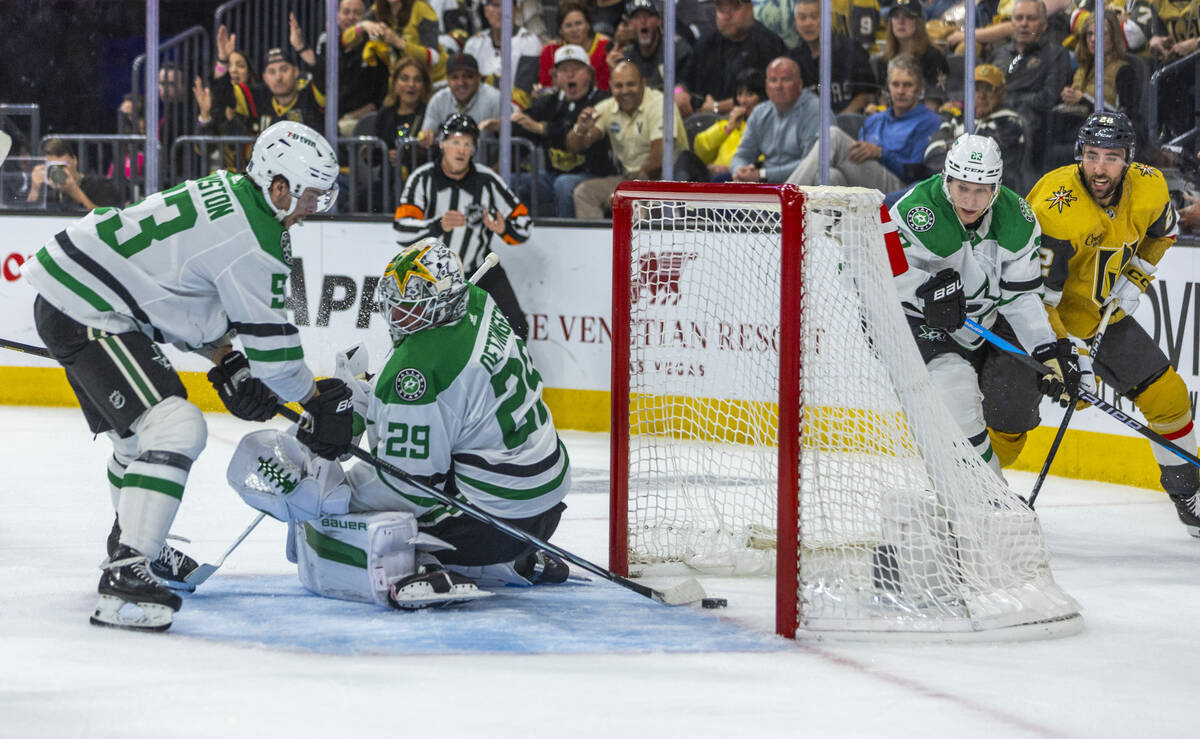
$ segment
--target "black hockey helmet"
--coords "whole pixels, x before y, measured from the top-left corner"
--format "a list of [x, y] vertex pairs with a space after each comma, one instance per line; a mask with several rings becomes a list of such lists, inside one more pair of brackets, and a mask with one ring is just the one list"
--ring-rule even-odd
[[439, 139], [443, 140], [448, 137], [455, 134], [461, 134], [470, 136], [475, 144], [478, 144], [478, 140], [480, 135], [480, 130], [476, 122], [468, 115], [461, 113], [454, 113], [444, 121], [439, 130]]
[[1081, 160], [1083, 152], [1083, 147], [1087, 145], [1113, 149], [1122, 148], [1125, 152], [1126, 163], [1132, 161], [1135, 151], [1136, 135], [1133, 125], [1123, 112], [1115, 111], [1098, 111], [1092, 114], [1080, 128], [1077, 137], [1075, 148], [1075, 160]]

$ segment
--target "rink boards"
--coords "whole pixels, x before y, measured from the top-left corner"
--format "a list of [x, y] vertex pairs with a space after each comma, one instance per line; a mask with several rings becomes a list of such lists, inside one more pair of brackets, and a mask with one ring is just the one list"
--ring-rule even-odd
[[[537, 225], [529, 242], [518, 246], [497, 245], [496, 249], [530, 320], [531, 332], [529, 346], [547, 386], [545, 397], [559, 427], [586, 430], [607, 430], [610, 363], [611, 230]], [[292, 230], [293, 252], [297, 258], [290, 285], [290, 304], [309, 362], [319, 374], [332, 373], [334, 352], [363, 341], [371, 354], [373, 368], [378, 367], [390, 346], [382, 322], [369, 308], [376, 277], [398, 249], [389, 221], [314, 221]], [[1188, 384], [1193, 406], [1200, 387], [1200, 250], [1178, 246], [1168, 252], [1136, 316], [1164, 350]], [[1157, 488], [1157, 474], [1147, 443], [1100, 411], [1077, 412], [1054, 467], [1055, 474]], [[0, 216], [6, 238], [0, 254], [0, 338], [40, 345], [32, 320], [33, 292], [20, 277], [20, 265], [71, 220], [52, 216]], [[73, 397], [55, 364], [24, 354], [0, 351], [0, 402], [11, 404], [72, 405]], [[168, 349], [168, 354], [184, 376], [191, 398], [207, 410], [220, 410], [220, 404], [203, 376], [205, 360]], [[1062, 413], [1056, 406], [1042, 404], [1043, 427], [1035, 431], [1017, 467], [1038, 470]], [[1131, 411], [1130, 403], [1117, 403], [1122, 410]]]

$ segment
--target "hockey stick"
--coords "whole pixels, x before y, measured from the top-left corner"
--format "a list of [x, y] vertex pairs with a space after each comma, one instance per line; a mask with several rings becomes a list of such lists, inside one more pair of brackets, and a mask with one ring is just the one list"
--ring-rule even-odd
[[[443, 504], [460, 510], [470, 517], [499, 530], [516, 539], [556, 555], [597, 576], [665, 605], [680, 605], [703, 600], [707, 596], [697, 579], [691, 578], [664, 591], [660, 591], [629, 580], [538, 537], [513, 526], [504, 520], [497, 518], [468, 502], [451, 498], [435, 488], [417, 479], [403, 470], [373, 455], [360, 447], [352, 447], [350, 452], [353, 456], [418, 489], [424, 494]], [[297, 423], [303, 423], [302, 415], [284, 405], [279, 405], [276, 412]]]
[[45, 358], [50, 358], [49, 352], [46, 348], [22, 343], [0, 338], [0, 348], [4, 348], [33, 355]]
[[222, 566], [225, 560], [229, 556], [266, 516], [266, 512], [260, 512], [256, 517], [225, 551], [214, 564], [207, 563], [201, 564], [184, 578], [186, 582], [194, 587], [203, 583]]
[[[1075, 410], [1076, 403], [1071, 401], [1068, 405], [1044, 463], [1027, 501], [1028, 505], [1032, 509], [1061, 443], [1070, 420]], [[1117, 306], [1117, 300], [1109, 303], [1101, 318], [1098, 330], [1092, 340], [1089, 352], [1093, 360], [1097, 354], [1110, 319]]]
[[[1161, 435], [1155, 432], [1129, 415], [1119, 410], [1094, 393], [1081, 388], [1078, 398], [1105, 412], [1121, 423], [1188, 463], [1200, 468], [1200, 457], [1186, 451]], [[1029, 356], [1025, 351], [1016, 346], [970, 319], [966, 319], [966, 326], [992, 344], [1032, 369], [1043, 375], [1051, 371], [1048, 367]]]

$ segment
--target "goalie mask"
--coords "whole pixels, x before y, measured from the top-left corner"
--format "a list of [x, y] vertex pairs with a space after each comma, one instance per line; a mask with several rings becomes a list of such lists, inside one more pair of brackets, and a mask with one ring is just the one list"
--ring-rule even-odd
[[[339, 170], [336, 154], [323, 136], [308, 126], [292, 121], [281, 121], [264, 130], [255, 141], [245, 174], [258, 186], [278, 221], [282, 221], [299, 207], [308, 212], [319, 213], [329, 211], [337, 200], [338, 188], [336, 181]], [[287, 179], [291, 196], [290, 206], [286, 210], [275, 207], [269, 192], [272, 183], [278, 175]]]
[[990, 137], [972, 134], [963, 134], [953, 142], [946, 156], [942, 180], [943, 194], [958, 213], [960, 206], [952, 196], [950, 182], [954, 180], [974, 184], [990, 185], [991, 194], [986, 204], [977, 209], [978, 214], [971, 219], [976, 219], [990, 208], [998, 195], [1003, 175], [1003, 161], [998, 144]]
[[466, 313], [468, 288], [464, 278], [460, 259], [440, 239], [429, 237], [407, 247], [389, 263], [378, 285], [378, 299], [393, 341], [398, 342], [407, 336], [427, 329], [456, 322]]

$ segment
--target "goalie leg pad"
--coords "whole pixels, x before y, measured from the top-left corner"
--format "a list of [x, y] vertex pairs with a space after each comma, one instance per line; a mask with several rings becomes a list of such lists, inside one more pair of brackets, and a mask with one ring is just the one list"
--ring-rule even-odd
[[872, 561], [875, 584], [878, 589], [902, 596], [908, 601], [923, 605], [952, 598], [956, 588], [954, 575], [938, 563], [958, 560], [949, 549], [952, 545], [946, 510], [932, 493], [925, 490], [889, 489], [884, 492], [881, 501], [883, 528], [883, 543], [875, 547]]
[[301, 582], [306, 589], [318, 595], [347, 600], [387, 605], [389, 589], [395, 583], [416, 572], [416, 545], [420, 541], [416, 520], [411, 514], [402, 512], [375, 512], [324, 517], [308, 522], [296, 522], [290, 529]]
[[340, 464], [315, 457], [291, 434], [271, 429], [253, 432], [242, 438], [227, 468], [227, 481], [247, 504], [281, 521], [309, 521], [324, 515], [341, 515], [347, 513], [351, 491]]

